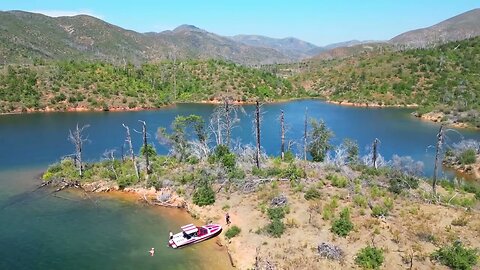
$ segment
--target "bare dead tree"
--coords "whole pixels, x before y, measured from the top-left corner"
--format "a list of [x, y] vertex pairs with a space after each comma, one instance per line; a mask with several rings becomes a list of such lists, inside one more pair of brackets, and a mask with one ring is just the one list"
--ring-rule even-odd
[[232, 131], [240, 120], [238, 116], [239, 111], [244, 113], [243, 107], [236, 105], [232, 104], [228, 99], [225, 99], [223, 104], [216, 107], [213, 112], [210, 119], [209, 127], [210, 131], [214, 134], [217, 145], [225, 145], [231, 149], [231, 137]]
[[107, 159], [109, 159], [111, 164], [110, 169], [114, 174], [115, 175], [115, 179], [118, 179], [118, 175], [115, 169], [115, 154], [116, 150], [114, 149], [109, 149], [111, 150], [106, 150], [103, 154], [103, 156]]
[[444, 140], [444, 134], [443, 125], [441, 125], [439, 131], [437, 135], [437, 139], [436, 150], [434, 168], [432, 186], [432, 190], [434, 195], [436, 195], [437, 174], [438, 170], [438, 165], [440, 161], [440, 157]]
[[307, 158], [307, 145], [308, 127], [308, 107], [306, 107], [305, 111], [304, 128], [304, 134], [303, 138], [304, 140], [303, 145], [304, 159], [306, 162]]
[[261, 138], [260, 131], [260, 106], [258, 100], [256, 102], [255, 120], [255, 124], [256, 128], [255, 127], [256, 133], [256, 159], [255, 157], [256, 167], [259, 168], [260, 168], [260, 149], [261, 145], [260, 138]]
[[133, 148], [132, 143], [132, 141], [129, 127], [124, 124], [121, 125], [126, 129], [126, 140], [124, 140], [128, 143], [129, 149], [129, 153], [134, 166], [136, 177], [139, 178], [138, 166], [137, 165]]
[[225, 98], [224, 103], [225, 118], [226, 130], [226, 144], [228, 148], [230, 148], [231, 140], [231, 118], [230, 113], [229, 100]]
[[280, 121], [281, 125], [281, 160], [284, 160], [285, 150], [285, 131], [284, 116], [284, 112], [282, 109], [281, 111]]
[[373, 149], [372, 154], [373, 152], [372, 160], [373, 166], [376, 170], [378, 167], [377, 163], [378, 153], [378, 145], [379, 141], [376, 137], [373, 143]]
[[82, 133], [85, 129], [89, 127], [89, 125], [85, 125], [80, 128], [79, 127], [78, 122], [75, 129], [72, 133], [72, 130], [69, 130], [69, 134], [68, 139], [75, 147], [75, 164], [79, 172], [80, 177], [84, 176], [83, 175], [82, 150], [83, 152], [83, 143], [89, 140], [85, 137], [84, 137]]
[[140, 120], [139, 121], [141, 124], [142, 122], [142, 127], [143, 145], [143, 150], [146, 164], [145, 171], [147, 175], [150, 174], [151, 170], [150, 171], [149, 154], [147, 138], [146, 123], [147, 122]]

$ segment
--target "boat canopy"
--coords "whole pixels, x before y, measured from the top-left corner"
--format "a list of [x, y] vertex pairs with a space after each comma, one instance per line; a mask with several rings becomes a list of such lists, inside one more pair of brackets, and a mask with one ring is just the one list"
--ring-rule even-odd
[[199, 230], [198, 229], [195, 225], [191, 224], [187, 224], [189, 225], [182, 226], [181, 228], [186, 234], [190, 234], [195, 233]]

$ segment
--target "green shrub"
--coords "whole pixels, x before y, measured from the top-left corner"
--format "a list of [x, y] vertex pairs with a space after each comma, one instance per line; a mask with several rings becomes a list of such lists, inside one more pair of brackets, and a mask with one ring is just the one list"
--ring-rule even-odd
[[389, 191], [396, 194], [400, 194], [403, 190], [413, 189], [417, 189], [419, 185], [419, 181], [418, 178], [411, 176], [401, 175], [403, 176], [395, 176], [389, 179]]
[[162, 181], [157, 178], [152, 176], [148, 178], [146, 186], [149, 188], [153, 187], [157, 190], [160, 190], [162, 187]]
[[306, 200], [310, 200], [319, 199], [321, 197], [321, 193], [319, 192], [317, 188], [313, 187], [311, 187], [305, 192], [304, 197]]
[[362, 195], [354, 195], [353, 200], [356, 205], [362, 208], [366, 208], [368, 205], [368, 203], [366, 197]]
[[267, 213], [268, 217], [272, 220], [277, 219], [282, 219], [285, 217], [286, 211], [285, 207], [273, 207], [267, 209]]
[[246, 175], [244, 171], [241, 169], [237, 167], [236, 167], [228, 173], [228, 178], [231, 179], [244, 179]]
[[447, 266], [453, 269], [460, 269], [465, 270], [470, 269], [477, 264], [478, 257], [478, 250], [474, 249], [465, 248], [460, 241], [456, 241], [450, 246], [442, 247], [431, 254], [431, 258], [438, 261], [442, 264]]
[[231, 227], [226, 231], [225, 236], [226, 238], [230, 239], [238, 235], [241, 231], [241, 230], [237, 225], [236, 227], [235, 225]]
[[459, 158], [459, 162], [466, 165], [468, 164], [472, 164], [476, 162], [476, 153], [475, 149], [467, 149], [460, 154]]
[[295, 158], [295, 156], [292, 151], [288, 151], [284, 153], [284, 161], [287, 162], [293, 162]]
[[379, 269], [382, 264], [383, 264], [384, 260], [383, 250], [374, 247], [368, 246], [359, 251], [355, 259], [355, 263], [364, 269]]
[[137, 179], [135, 175], [122, 175], [118, 177], [117, 182], [119, 186], [120, 189], [124, 189], [124, 188], [133, 184], [137, 182]]
[[295, 180], [306, 177], [305, 176], [305, 174], [304, 170], [300, 168], [293, 164], [290, 164], [288, 167], [280, 172], [280, 177], [285, 178], [287, 178], [292, 181]]
[[374, 217], [387, 216], [389, 211], [387, 207], [384, 207], [377, 205], [372, 208], [372, 216]]
[[266, 232], [270, 235], [276, 238], [279, 238], [283, 233], [285, 229], [285, 226], [283, 222], [279, 219], [273, 219], [270, 224], [268, 224], [266, 228]]
[[210, 184], [205, 184], [194, 192], [192, 199], [193, 203], [199, 206], [212, 205], [215, 201], [215, 193], [212, 188]]
[[340, 218], [335, 220], [332, 224], [331, 231], [336, 234], [342, 237], [346, 237], [350, 232], [353, 228], [353, 224], [351, 221], [350, 216], [350, 212], [348, 208], [344, 208], [340, 214]]
[[337, 175], [335, 174], [329, 174], [328, 176], [327, 174], [327, 179], [330, 180], [332, 185], [339, 188], [345, 188], [347, 185], [348, 181], [346, 177]]

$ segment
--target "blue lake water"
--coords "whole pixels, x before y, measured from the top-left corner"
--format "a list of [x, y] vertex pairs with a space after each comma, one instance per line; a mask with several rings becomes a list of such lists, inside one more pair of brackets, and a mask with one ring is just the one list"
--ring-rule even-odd
[[[168, 149], [156, 142], [155, 135], [158, 126], [169, 127], [176, 115], [197, 114], [208, 119], [214, 105], [192, 104], [181, 104], [176, 106], [154, 111], [128, 112], [56, 113], [0, 116], [0, 258], [0, 269], [223, 269], [228, 269], [228, 257], [211, 241], [183, 250], [172, 250], [165, 247], [165, 235], [170, 230], [193, 220], [184, 213], [178, 210], [143, 207], [130, 200], [116, 199], [109, 196], [94, 195], [89, 199], [75, 191], [61, 192], [62, 198], [52, 196], [46, 191], [32, 192], [39, 183], [36, 178], [46, 166], [73, 152], [73, 147], [67, 140], [68, 131], [78, 123], [91, 125], [86, 131], [90, 140], [84, 147], [85, 158], [90, 161], [99, 160], [106, 149], [116, 148], [119, 152], [126, 136], [122, 123], [141, 131], [139, 120], [147, 121], [151, 142], [155, 143], [159, 153], [167, 153]], [[300, 142], [303, 135], [304, 112], [308, 106], [308, 116], [324, 120], [336, 135], [331, 142], [338, 145], [345, 138], [351, 138], [357, 141], [363, 155], [376, 137], [381, 141], [379, 152], [387, 159], [391, 159], [392, 155], [410, 156], [425, 163], [425, 175], [432, 175], [434, 149], [428, 147], [435, 143], [438, 124], [422, 121], [410, 115], [411, 110], [390, 108], [376, 109], [338, 106], [315, 100], [301, 100], [283, 103], [263, 105], [262, 142], [264, 150], [270, 155], [278, 155], [280, 150], [280, 136], [279, 113], [284, 110], [288, 128], [287, 139]], [[244, 106], [246, 112], [232, 136], [243, 143], [254, 142], [251, 117], [254, 106]], [[460, 134], [448, 131], [448, 143], [453, 143], [463, 138], [480, 139], [479, 130], [457, 129]], [[141, 142], [141, 135], [133, 132], [134, 147], [138, 150]], [[158, 254], [151, 259], [146, 252], [154, 245]], [[299, 143], [293, 149], [298, 149]]]

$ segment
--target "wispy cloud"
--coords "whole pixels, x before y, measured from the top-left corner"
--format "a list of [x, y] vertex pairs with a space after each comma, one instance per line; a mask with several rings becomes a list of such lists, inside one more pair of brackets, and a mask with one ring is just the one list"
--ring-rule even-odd
[[103, 16], [95, 13], [89, 10], [31, 10], [30, 12], [38, 13], [53, 17], [71, 16], [82, 15], [88, 15], [101, 19], [105, 18]]

